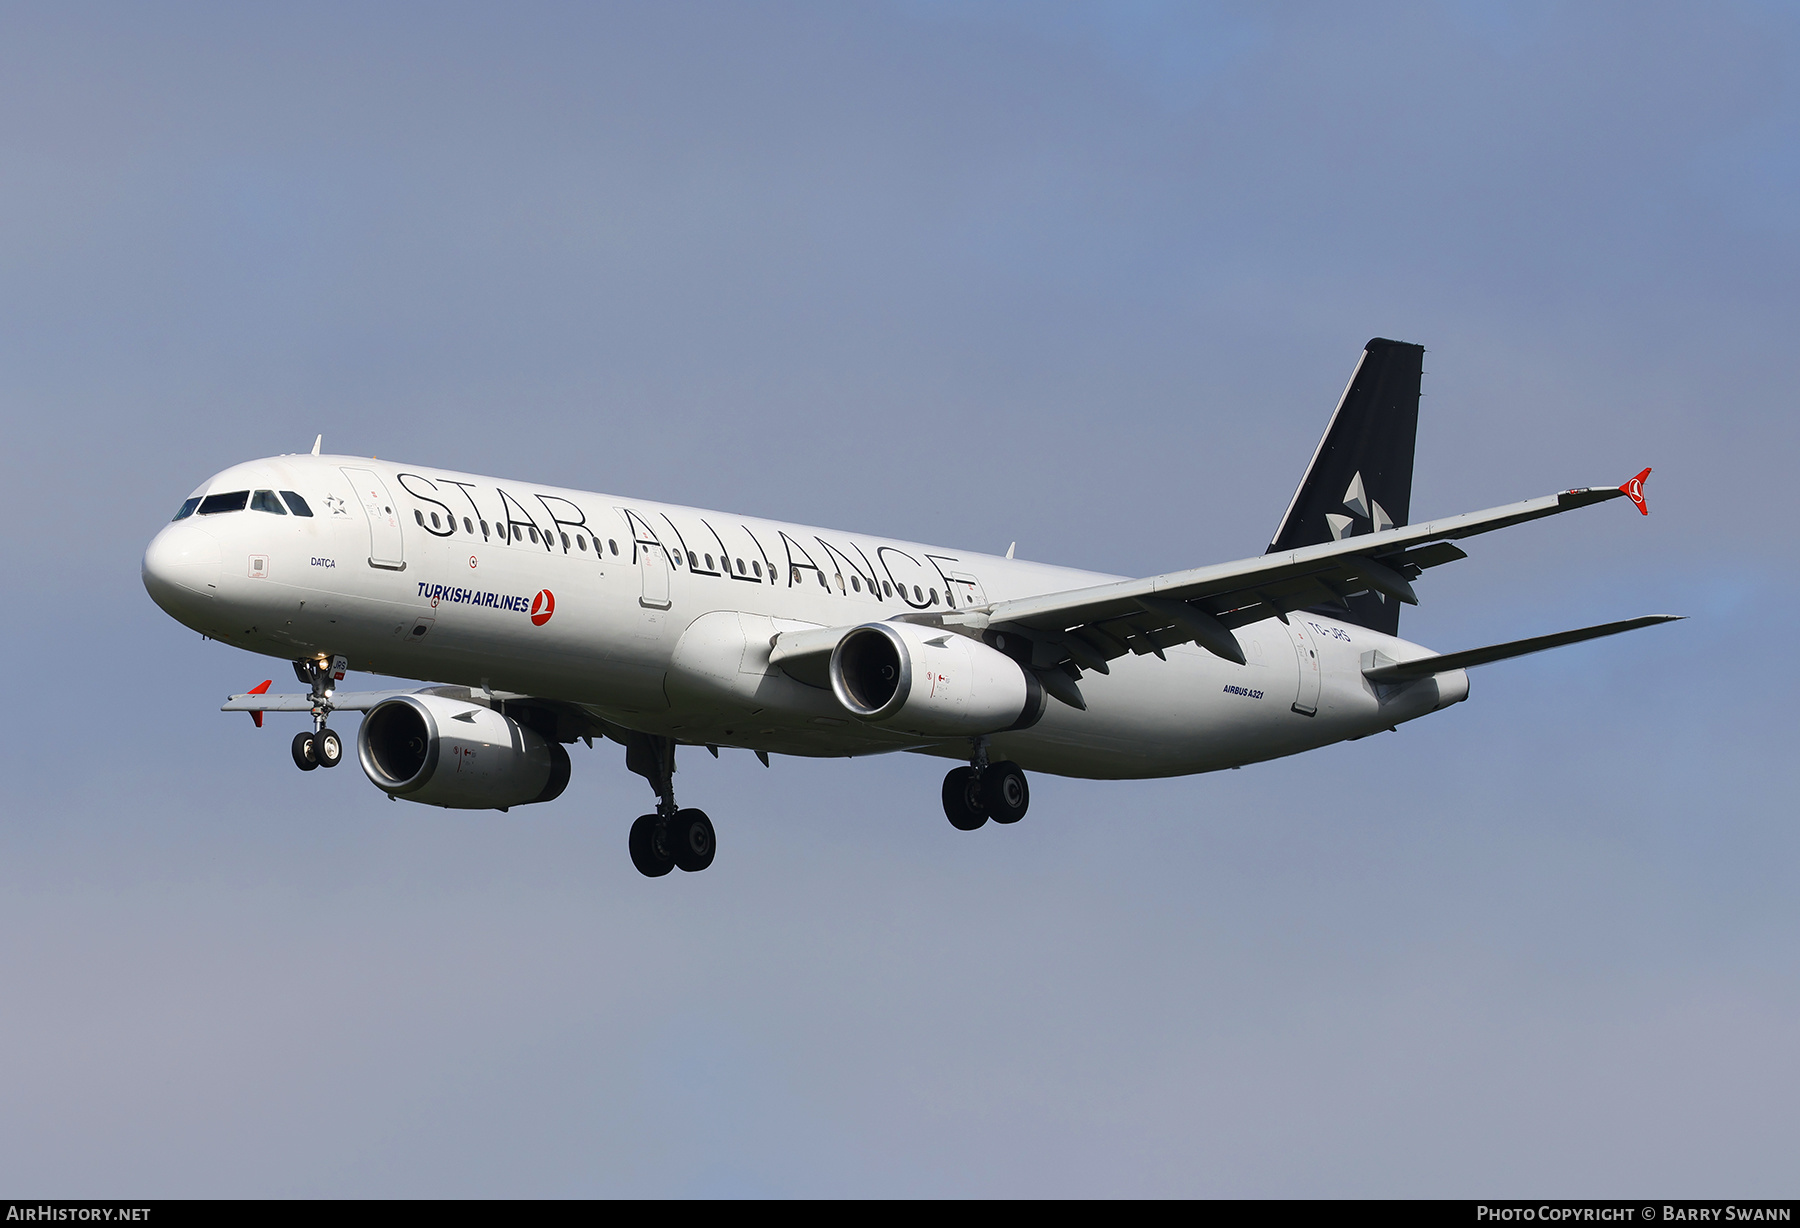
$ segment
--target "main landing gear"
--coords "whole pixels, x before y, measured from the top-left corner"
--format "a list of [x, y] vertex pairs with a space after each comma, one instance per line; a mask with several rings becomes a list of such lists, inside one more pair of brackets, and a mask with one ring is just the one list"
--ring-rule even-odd
[[945, 778], [942, 790], [943, 807], [950, 823], [960, 830], [969, 831], [979, 828], [990, 819], [1002, 824], [1015, 823], [1024, 817], [1029, 805], [1029, 788], [1024, 771], [1011, 760], [988, 764], [985, 738], [977, 739], [971, 766], [952, 769]]
[[708, 815], [697, 809], [677, 809], [672, 785], [675, 743], [669, 738], [633, 733], [627, 744], [627, 769], [646, 778], [658, 794], [657, 811], [640, 816], [631, 827], [627, 846], [634, 866], [647, 877], [660, 877], [677, 868], [687, 872], [699, 872], [712, 864], [716, 849], [715, 831]]
[[342, 761], [344, 748], [341, 737], [326, 724], [333, 707], [331, 702], [334, 680], [347, 663], [341, 656], [328, 663], [308, 659], [294, 662], [294, 670], [299, 681], [311, 688], [313, 731], [297, 734], [292, 743], [292, 756], [297, 767], [304, 772], [320, 767], [333, 768]]

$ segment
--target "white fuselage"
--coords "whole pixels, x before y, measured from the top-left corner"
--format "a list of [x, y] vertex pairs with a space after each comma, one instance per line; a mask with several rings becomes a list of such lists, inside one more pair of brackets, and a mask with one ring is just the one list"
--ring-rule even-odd
[[[164, 527], [145, 552], [144, 581], [155, 601], [180, 622], [222, 642], [288, 660], [343, 654], [355, 670], [533, 695], [578, 704], [622, 727], [685, 741], [799, 755], [858, 755], [905, 748], [967, 759], [968, 738], [922, 741], [862, 724], [827, 689], [802, 683], [768, 662], [770, 641], [782, 631], [861, 624], [907, 615], [955, 628], [962, 612], [988, 603], [1105, 583], [1117, 577], [958, 550], [364, 458], [300, 455], [249, 462], [217, 474], [194, 493], [295, 491], [312, 507], [309, 517], [253, 509], [187, 516]], [[1236, 630], [1248, 662], [1238, 666], [1191, 644], [1111, 661], [1111, 674], [1082, 676], [1085, 712], [1051, 699], [1035, 726], [993, 736], [991, 754], [1041, 772], [1098, 779], [1185, 775], [1263, 760], [1383, 730], [1465, 698], [1468, 681], [1460, 670], [1398, 688], [1375, 688], [1361, 675], [1373, 652], [1398, 662], [1429, 655], [1422, 647], [1324, 616], [1298, 613]]]

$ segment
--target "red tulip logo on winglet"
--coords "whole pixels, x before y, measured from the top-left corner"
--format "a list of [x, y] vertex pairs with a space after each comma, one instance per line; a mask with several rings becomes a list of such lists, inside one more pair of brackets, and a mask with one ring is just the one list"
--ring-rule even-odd
[[535, 626], [542, 626], [548, 622], [554, 613], [555, 601], [553, 594], [550, 590], [546, 589], [538, 592], [534, 598], [530, 610], [530, 619]]
[[1632, 501], [1643, 516], [1648, 514], [1647, 504], [1643, 494], [1643, 484], [1651, 472], [1651, 468], [1647, 468], [1640, 473], [1619, 487]]

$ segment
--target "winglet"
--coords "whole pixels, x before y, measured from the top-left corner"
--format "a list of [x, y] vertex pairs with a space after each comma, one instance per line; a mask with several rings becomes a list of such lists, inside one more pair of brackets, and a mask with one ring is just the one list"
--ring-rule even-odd
[[[265, 694], [273, 683], [271, 679], [250, 690], [247, 694]], [[249, 714], [257, 728], [262, 728], [264, 712], [260, 711], [251, 711]]]
[[1648, 515], [1647, 505], [1643, 493], [1643, 485], [1652, 470], [1647, 468], [1618, 488], [1628, 496], [1637, 507], [1641, 514]]

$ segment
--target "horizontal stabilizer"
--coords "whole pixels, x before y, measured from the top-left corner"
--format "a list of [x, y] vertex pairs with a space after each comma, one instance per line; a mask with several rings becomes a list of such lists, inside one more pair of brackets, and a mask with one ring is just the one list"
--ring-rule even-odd
[[1466, 668], [1521, 656], [1557, 647], [1677, 620], [1684, 616], [1657, 615], [1641, 617], [1452, 653], [1431, 656], [1401, 663], [1380, 665], [1363, 670], [1364, 677], [1375, 683], [1396, 683], [1418, 679], [1453, 670]]

